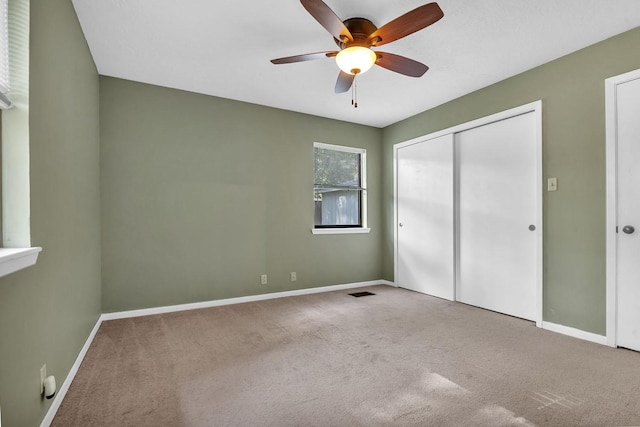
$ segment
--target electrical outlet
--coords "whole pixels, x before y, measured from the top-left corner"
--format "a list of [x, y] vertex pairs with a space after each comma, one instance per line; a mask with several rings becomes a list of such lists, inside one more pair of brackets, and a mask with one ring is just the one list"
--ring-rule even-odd
[[290, 278], [291, 282], [293, 282], [297, 281], [297, 276], [296, 272], [291, 272], [290, 274]]
[[44, 392], [44, 382], [46, 378], [46, 364], [40, 368], [40, 393], [43, 394]]
[[261, 276], [261, 285], [266, 285], [267, 283], [267, 276], [268, 275], [264, 274], [262, 275]]

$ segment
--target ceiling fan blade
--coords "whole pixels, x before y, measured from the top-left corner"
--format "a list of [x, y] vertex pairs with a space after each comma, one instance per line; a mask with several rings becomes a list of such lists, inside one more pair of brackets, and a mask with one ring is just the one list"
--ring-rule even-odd
[[348, 91], [351, 87], [353, 83], [355, 76], [344, 72], [341, 70], [336, 83], [335, 89], [335, 93], [343, 93]]
[[283, 64], [300, 62], [331, 57], [335, 57], [338, 52], [336, 51], [329, 51], [325, 52], [321, 52], [305, 54], [286, 57], [270, 60], [274, 64]]
[[345, 42], [348, 41], [353, 41], [353, 37], [350, 32], [339, 17], [321, 0], [301, 0], [303, 7], [337, 40]]
[[416, 77], [420, 77], [425, 74], [429, 67], [419, 62], [402, 56], [384, 52], [376, 52], [378, 58], [375, 64], [387, 69], [407, 76]]
[[404, 37], [422, 29], [436, 22], [442, 18], [444, 14], [438, 4], [434, 2], [419, 7], [395, 19], [379, 28], [369, 36], [367, 42], [374, 46], [380, 46], [394, 41]]

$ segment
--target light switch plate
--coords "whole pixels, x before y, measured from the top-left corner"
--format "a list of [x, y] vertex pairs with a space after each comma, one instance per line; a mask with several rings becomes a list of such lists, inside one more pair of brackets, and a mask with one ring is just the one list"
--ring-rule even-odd
[[549, 178], [548, 181], [548, 192], [557, 191], [558, 189], [557, 178], [553, 177], [555, 178]]

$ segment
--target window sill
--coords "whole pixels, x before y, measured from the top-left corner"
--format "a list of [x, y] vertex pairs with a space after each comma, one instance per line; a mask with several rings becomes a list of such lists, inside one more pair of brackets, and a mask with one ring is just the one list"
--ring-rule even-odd
[[369, 228], [315, 228], [310, 231], [314, 234], [368, 234], [371, 229]]
[[30, 266], [35, 265], [39, 254], [43, 249], [40, 247], [34, 247], [30, 248], [0, 248], [0, 278]]

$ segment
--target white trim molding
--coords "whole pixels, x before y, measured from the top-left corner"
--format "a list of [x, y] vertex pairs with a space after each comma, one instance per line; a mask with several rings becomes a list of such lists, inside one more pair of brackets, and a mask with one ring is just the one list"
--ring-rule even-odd
[[352, 227], [354, 228], [315, 228], [311, 230], [312, 233], [319, 235], [323, 234], [327, 235], [334, 234], [366, 234], [370, 233], [371, 228]]
[[378, 285], [387, 285], [394, 286], [392, 283], [384, 280], [377, 280], [373, 281], [359, 282], [353, 283], [311, 288], [255, 295], [192, 303], [127, 311], [102, 314], [101, 320], [111, 320], [138, 317], [159, 314], [213, 307], [266, 300], [280, 298], [343, 290]]
[[542, 321], [542, 329], [543, 329], [569, 336], [603, 345], [608, 345], [606, 336], [600, 335], [574, 328], [545, 321]]
[[95, 337], [102, 323], [102, 316], [100, 316], [89, 335], [63, 383], [60, 387], [53, 401], [40, 425], [42, 427], [49, 427], [53, 420], [61, 404], [87, 353], [89, 348]]
[[196, 309], [220, 306], [279, 298], [312, 294], [379, 285], [384, 285], [396, 287], [394, 283], [386, 280], [369, 281], [312, 288], [233, 298], [188, 304], [177, 305], [102, 314], [97, 321], [76, 359], [41, 423], [39, 427], [49, 427], [53, 420], [95, 337], [103, 321], [129, 318]]
[[5, 276], [36, 264], [38, 256], [42, 249], [41, 247], [33, 247], [29, 248], [0, 248], [0, 277]]

